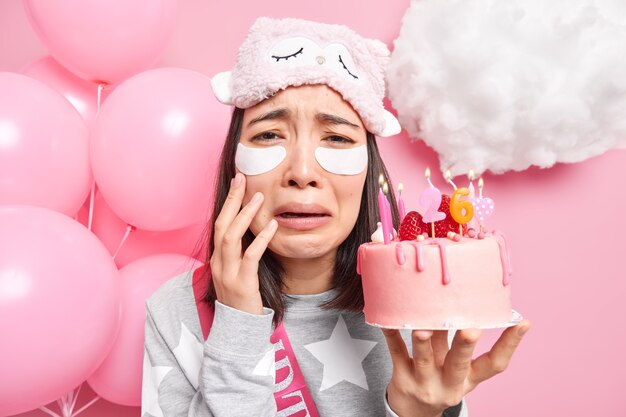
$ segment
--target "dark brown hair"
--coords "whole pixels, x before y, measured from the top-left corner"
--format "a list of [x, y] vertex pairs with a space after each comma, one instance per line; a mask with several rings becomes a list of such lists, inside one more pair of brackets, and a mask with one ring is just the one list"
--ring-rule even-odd
[[[387, 171], [380, 156], [374, 135], [367, 131], [368, 168], [362, 193], [360, 209], [355, 226], [344, 242], [338, 248], [332, 281], [333, 287], [339, 290], [338, 295], [323, 306], [324, 308], [341, 309], [357, 312], [363, 310], [363, 294], [360, 276], [356, 273], [357, 253], [359, 246], [369, 240], [379, 218], [378, 201], [379, 186], [378, 182], [379, 174], [383, 174], [391, 190], [393, 190]], [[230, 126], [222, 151], [216, 181], [213, 212], [203, 238], [208, 238], [208, 246], [204, 258], [205, 266], [202, 271], [201, 279], [210, 279], [209, 260], [214, 248], [214, 235], [212, 226], [215, 222], [228, 195], [231, 180], [235, 175], [235, 151], [240, 138], [243, 120], [244, 110], [235, 107], [232, 116]], [[258, 274], [263, 305], [274, 310], [274, 324], [283, 318], [284, 310], [281, 288], [283, 269], [270, 250], [266, 250], [259, 263]], [[398, 227], [399, 219], [394, 192], [389, 192], [394, 227]], [[203, 300], [213, 307], [216, 299], [215, 287], [211, 281]], [[250, 245], [255, 236], [249, 229], [242, 238], [243, 251]]]

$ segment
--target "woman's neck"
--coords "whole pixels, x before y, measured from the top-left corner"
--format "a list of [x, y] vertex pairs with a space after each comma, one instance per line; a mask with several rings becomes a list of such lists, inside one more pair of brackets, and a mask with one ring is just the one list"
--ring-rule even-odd
[[284, 270], [282, 292], [286, 294], [298, 295], [315, 294], [324, 292], [332, 288], [332, 279], [334, 268], [336, 254], [332, 253], [321, 258], [307, 259], [278, 258]]

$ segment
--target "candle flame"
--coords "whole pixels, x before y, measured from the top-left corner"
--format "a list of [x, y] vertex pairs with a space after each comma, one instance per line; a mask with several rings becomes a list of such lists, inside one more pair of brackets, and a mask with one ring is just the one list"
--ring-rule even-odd
[[389, 190], [389, 188], [387, 182], [384, 182], [383, 187], [383, 192], [386, 196], [388, 194]]
[[475, 174], [473, 170], [474, 169], [470, 169], [468, 173], [468, 177], [470, 181], [473, 181], [475, 178]]
[[401, 194], [403, 192], [404, 188], [403, 183], [399, 183], [398, 188], [398, 192]]
[[428, 180], [430, 178], [431, 174], [430, 168], [428, 166], [425, 171], [425, 176]]
[[444, 174], [446, 181], [455, 189], [453, 190], [457, 190], [457, 186], [455, 184], [452, 180], [452, 176], [450, 170], [448, 170], [450, 169], [446, 170], [445, 175]]
[[478, 181], [478, 186], [481, 190], [484, 186], [484, 181], [482, 177], [483, 176], [481, 176]]
[[381, 186], [382, 187], [385, 181], [384, 182], [384, 177], [382, 173], [379, 176], [378, 180], [379, 184], [379, 186]]

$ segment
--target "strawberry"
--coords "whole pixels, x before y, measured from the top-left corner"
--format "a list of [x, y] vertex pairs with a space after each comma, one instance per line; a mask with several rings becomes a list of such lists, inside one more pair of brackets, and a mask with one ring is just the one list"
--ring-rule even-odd
[[[444, 194], [440, 205], [438, 211], [445, 213], [446, 215], [445, 219], [435, 222], [435, 237], [447, 237], [447, 233], [450, 231], [457, 233], [459, 232], [459, 225], [452, 217], [450, 213], [450, 203], [451, 197]], [[429, 226], [428, 231], [430, 236], [431, 235]]]
[[443, 194], [442, 193], [442, 197], [440, 205], [438, 209], [438, 211], [443, 212], [446, 214], [446, 218], [451, 215], [450, 214], [450, 204], [451, 198], [449, 195]]
[[422, 217], [418, 212], [412, 211], [407, 213], [402, 222], [399, 229], [399, 236], [400, 240], [415, 240], [417, 236], [425, 232], [427, 232], [428, 226], [427, 224], [423, 222]]

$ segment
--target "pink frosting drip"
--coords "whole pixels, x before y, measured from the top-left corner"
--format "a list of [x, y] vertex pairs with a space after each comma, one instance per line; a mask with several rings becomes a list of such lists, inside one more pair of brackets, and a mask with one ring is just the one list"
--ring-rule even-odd
[[435, 242], [439, 247], [441, 257], [442, 271], [443, 284], [446, 285], [450, 283], [450, 279], [448, 271], [447, 257], [446, 252], [446, 244], [441, 240], [439, 241], [435, 241]]
[[397, 245], [396, 243], [396, 258], [399, 265], [403, 265], [406, 261], [406, 257], [404, 251], [402, 243], [398, 243]]
[[512, 270], [510, 260], [510, 254], [508, 249], [508, 245], [506, 244], [506, 240], [503, 234], [499, 231], [493, 231], [493, 236], [498, 244], [500, 251], [500, 257], [502, 266], [503, 274], [503, 285], [505, 286], [510, 283], [510, 278], [512, 274]]
[[[384, 327], [459, 328], [491, 326], [510, 320], [511, 311], [509, 278], [511, 274], [509, 250], [510, 246], [503, 236], [496, 232], [490, 233], [482, 240], [464, 237], [458, 242], [443, 238], [429, 238], [419, 241], [393, 241], [391, 247], [375, 242], [363, 244], [361, 248], [364, 252], [358, 254], [359, 271], [364, 274], [363, 287], [365, 305], [364, 310], [366, 321]], [[427, 298], [414, 303], [414, 294], [427, 294]], [[450, 282], [454, 273], [455, 283]], [[399, 279], [389, 279], [388, 275]]]
[[[422, 251], [422, 246], [430, 244], [431, 245], [436, 245], [439, 247], [440, 251], [442, 270], [442, 281], [444, 285], [450, 284], [450, 279], [446, 253], [446, 245], [444, 241], [433, 239], [428, 239], [421, 242], [411, 241], [410, 245], [414, 247], [416, 252], [416, 267], [419, 272], [424, 271], [424, 259]], [[405, 263], [403, 261], [401, 264]], [[404, 252], [403, 255], [404, 258]]]
[[[445, 286], [451, 282], [449, 273], [449, 269], [447, 259], [446, 243], [444, 239], [436, 239], [430, 238], [420, 242], [414, 241], [404, 241], [415, 249], [416, 265], [417, 271], [422, 272], [425, 268], [422, 246], [427, 245], [438, 245], [440, 254], [442, 269], [442, 281]], [[492, 235], [498, 244], [503, 274], [503, 286], [509, 285], [512, 274], [509, 251], [504, 235], [498, 231], [494, 231]], [[395, 248], [396, 254], [396, 259], [399, 265], [404, 265], [406, 262], [406, 256], [404, 250], [405, 245], [401, 243], [397, 243]], [[360, 247], [358, 251], [357, 260], [357, 273], [361, 275], [361, 267], [362, 257], [365, 256], [365, 247]], [[376, 243], [367, 243], [366, 246]]]
[[424, 265], [424, 261], [422, 253], [422, 249], [421, 247], [422, 245], [417, 242], [411, 242], [411, 246], [413, 246], [415, 250], [416, 254], [416, 265], [417, 271], [421, 272], [423, 271], [425, 267]]

